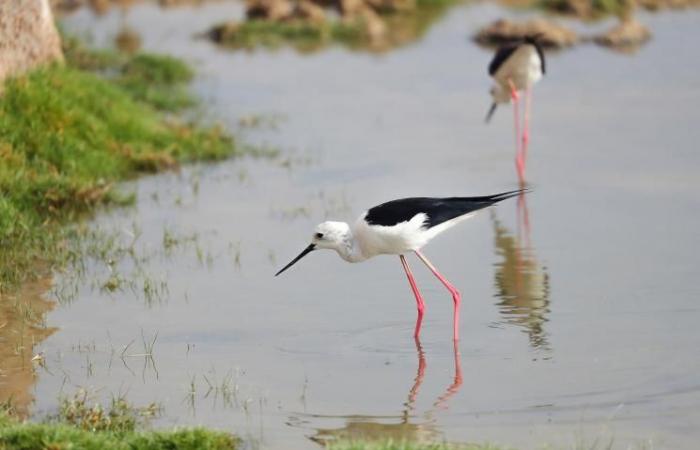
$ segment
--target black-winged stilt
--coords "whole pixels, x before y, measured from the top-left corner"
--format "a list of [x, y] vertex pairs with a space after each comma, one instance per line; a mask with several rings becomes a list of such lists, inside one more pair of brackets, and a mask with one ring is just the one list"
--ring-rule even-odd
[[275, 277], [285, 271], [310, 252], [321, 249], [335, 250], [341, 258], [348, 262], [361, 262], [381, 254], [391, 254], [399, 256], [417, 303], [418, 315], [415, 328], [414, 337], [419, 337], [424, 311], [424, 302], [404, 254], [412, 251], [442, 283], [452, 295], [454, 304], [453, 333], [454, 340], [458, 340], [460, 294], [457, 290], [420, 251], [431, 239], [470, 216], [477, 211], [523, 193], [523, 189], [488, 196], [470, 197], [430, 198], [422, 197], [393, 200], [374, 207], [364, 212], [352, 226], [344, 222], [326, 221], [316, 226], [311, 242], [297, 257], [276, 273]]
[[[533, 84], [540, 80], [545, 73], [546, 67], [544, 52], [541, 45], [538, 41], [538, 35], [523, 38], [523, 39], [498, 48], [489, 66], [489, 75], [493, 77], [495, 83], [490, 91], [493, 101], [486, 117], [486, 123], [491, 119], [499, 103], [507, 103], [512, 100], [514, 107], [516, 151], [516, 166], [521, 183], [524, 182], [524, 175], [529, 137], [529, 119], [532, 99], [531, 92]], [[520, 133], [519, 91], [525, 91], [524, 119], [522, 137]]]

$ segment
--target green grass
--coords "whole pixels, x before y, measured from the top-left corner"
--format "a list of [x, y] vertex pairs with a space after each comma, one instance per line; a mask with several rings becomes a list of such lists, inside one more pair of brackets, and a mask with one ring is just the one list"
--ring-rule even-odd
[[201, 428], [190, 428], [167, 431], [141, 430], [145, 427], [143, 418], [154, 414], [154, 407], [134, 408], [122, 399], [113, 399], [110, 408], [103, 408], [100, 404], [88, 405], [86, 396], [78, 394], [71, 400], [63, 400], [58, 416], [43, 423], [35, 423], [21, 422], [6, 413], [0, 413], [0, 449], [5, 450], [67, 449], [74, 450], [224, 450], [231, 450], [237, 447], [238, 441], [232, 434]]
[[69, 66], [78, 69], [98, 73], [113, 81], [128, 92], [134, 99], [145, 102], [158, 110], [175, 111], [194, 105], [195, 101], [187, 89], [187, 83], [193, 78], [193, 72], [183, 61], [169, 56], [143, 53], [132, 56], [112, 50], [100, 50], [88, 49], [74, 37], [64, 36], [63, 47], [66, 60]]
[[117, 79], [118, 84], [129, 92], [137, 99], [148, 103], [161, 110], [174, 111], [191, 105], [195, 102], [188, 92], [185, 84], [191, 80], [193, 76], [191, 69], [180, 60], [163, 55], [140, 54], [131, 59], [120, 68], [121, 72]]
[[[113, 190], [116, 182], [142, 174], [176, 167], [181, 162], [222, 159], [235, 153], [234, 140], [219, 127], [205, 127], [165, 118], [158, 109], [178, 110], [190, 102], [168, 100], [170, 90], [182, 85], [193, 76], [185, 64], [168, 57], [142, 54], [132, 58], [106, 52], [89, 52], [82, 50], [78, 53], [66, 52], [68, 65], [47, 67], [8, 81], [0, 98], [0, 248], [0, 294], [35, 274], [39, 261], [54, 265], [61, 259], [63, 224], [103, 203], [122, 203], [131, 199]], [[77, 67], [90, 67], [95, 73]]]
[[157, 431], [124, 433], [100, 432], [91, 432], [60, 424], [2, 424], [0, 428], [0, 449], [15, 450], [59, 449], [82, 450], [226, 450], [235, 449], [235, 441], [229, 435], [200, 428], [178, 430], [161, 432]]

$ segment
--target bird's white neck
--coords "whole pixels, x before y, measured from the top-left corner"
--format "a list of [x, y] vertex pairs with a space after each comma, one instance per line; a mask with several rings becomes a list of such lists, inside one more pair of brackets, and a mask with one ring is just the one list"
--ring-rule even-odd
[[368, 258], [362, 251], [358, 241], [351, 231], [349, 229], [343, 238], [342, 244], [335, 248], [341, 258], [348, 262], [354, 263], [363, 261]]

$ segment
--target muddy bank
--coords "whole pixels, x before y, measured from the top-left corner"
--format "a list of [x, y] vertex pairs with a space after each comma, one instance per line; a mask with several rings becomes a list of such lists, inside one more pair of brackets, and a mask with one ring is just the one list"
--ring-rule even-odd
[[562, 49], [571, 47], [580, 43], [592, 42], [612, 49], [624, 52], [635, 50], [651, 39], [652, 34], [650, 30], [632, 16], [621, 18], [619, 23], [602, 33], [580, 36], [574, 31], [554, 21], [540, 18], [519, 22], [502, 19], [497, 20], [482, 28], [473, 36], [473, 40], [482, 46], [493, 47], [521, 40], [529, 36], [536, 36], [543, 47], [553, 49]]
[[537, 36], [539, 41], [544, 47], [555, 48], [562, 48], [569, 47], [579, 42], [579, 37], [576, 32], [568, 28], [550, 20], [538, 18], [522, 22], [517, 22], [504, 19], [497, 20], [479, 30], [473, 38], [478, 44], [493, 46], [504, 44], [520, 40], [528, 36]]
[[342, 45], [357, 50], [384, 51], [410, 43], [421, 37], [430, 25], [445, 13], [448, 8], [459, 2], [455, 0], [341, 0], [337, 1], [317, 0], [249, 0], [246, 5], [246, 19], [242, 21], [230, 21], [214, 26], [204, 34], [215, 43], [234, 48], [251, 49], [262, 47], [271, 48], [290, 46], [300, 51], [313, 51], [332, 44]]

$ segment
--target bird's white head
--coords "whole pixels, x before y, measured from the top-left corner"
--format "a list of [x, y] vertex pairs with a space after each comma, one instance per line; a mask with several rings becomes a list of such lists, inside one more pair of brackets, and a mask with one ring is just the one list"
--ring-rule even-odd
[[344, 222], [326, 221], [316, 226], [312, 238], [311, 243], [296, 257], [288, 264], [279, 271], [276, 276], [282, 273], [312, 251], [322, 249], [329, 249], [334, 250], [344, 259], [348, 260], [352, 250], [352, 234], [349, 225]]
[[498, 104], [503, 103], [508, 103], [510, 100], [510, 92], [506, 89], [499, 83], [495, 83], [492, 87], [490, 91], [493, 101], [491, 106], [487, 114], [485, 120], [487, 124], [490, 121], [497, 108]]
[[326, 221], [316, 226], [312, 239], [312, 243], [316, 246], [317, 249], [331, 249], [337, 251], [347, 246], [348, 240], [350, 236], [350, 228], [348, 224], [344, 222]]

